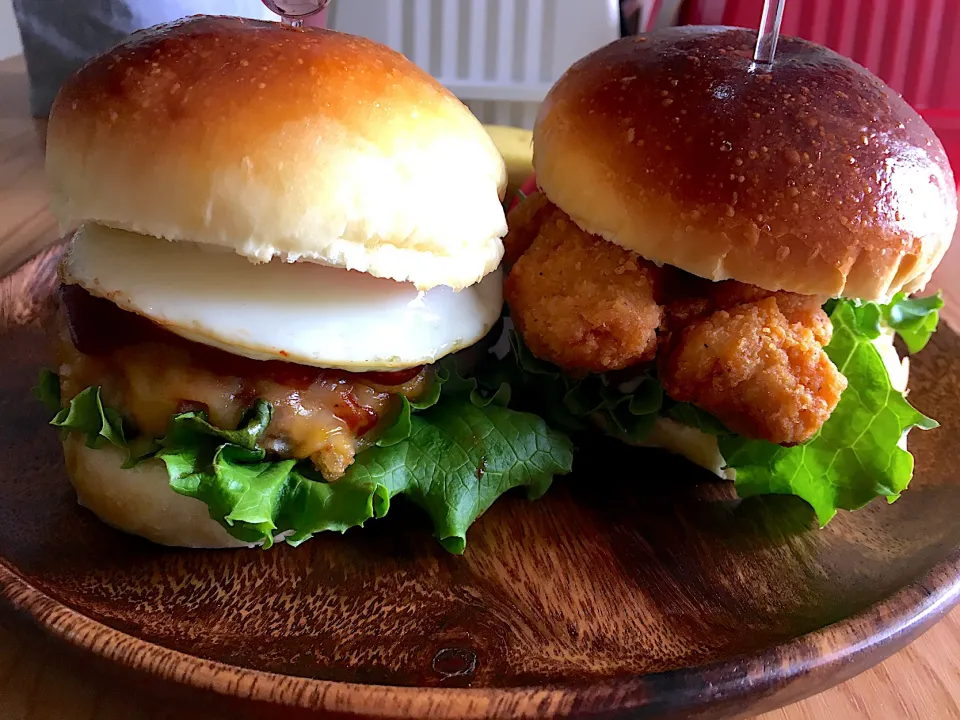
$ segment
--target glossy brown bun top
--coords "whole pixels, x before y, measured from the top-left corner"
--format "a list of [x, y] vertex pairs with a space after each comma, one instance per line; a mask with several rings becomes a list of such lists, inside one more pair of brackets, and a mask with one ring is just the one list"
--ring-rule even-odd
[[499, 264], [506, 225], [500, 199], [506, 183], [506, 168], [492, 140], [469, 110], [438, 82], [391, 48], [366, 39], [319, 29], [298, 30], [275, 23], [220, 17], [196, 17], [142, 31], [85, 66], [64, 84], [52, 109], [48, 132], [47, 168], [57, 213], [67, 227], [88, 221], [159, 237], [224, 246], [259, 262], [278, 257], [350, 268], [428, 288], [439, 284], [460, 288], [473, 284]]
[[548, 197], [584, 228], [657, 262], [670, 264], [712, 280], [731, 278], [774, 290], [875, 299], [922, 289], [950, 243], [957, 220], [956, 185], [942, 146], [928, 125], [887, 85], [856, 63], [814, 43], [781, 37], [772, 71], [750, 69], [755, 32], [736, 28], [680, 27], [616, 41], [579, 61], [558, 81], [546, 98], [534, 130], [534, 164], [539, 184]]

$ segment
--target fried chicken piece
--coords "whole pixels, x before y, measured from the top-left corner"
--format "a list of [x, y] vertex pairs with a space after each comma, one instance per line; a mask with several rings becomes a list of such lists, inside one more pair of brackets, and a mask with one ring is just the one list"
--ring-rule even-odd
[[575, 375], [616, 371], [656, 359], [664, 390], [675, 400], [691, 402], [714, 414], [734, 432], [780, 444], [801, 443], [813, 435], [834, 410], [847, 382], [823, 351], [833, 331], [819, 298], [764, 289], [734, 281], [712, 282], [669, 267], [659, 268], [639, 256], [583, 230], [539, 192], [514, 209], [508, 218], [510, 231], [505, 241], [507, 262], [514, 264], [503, 287], [514, 323], [533, 353]]
[[710, 294], [672, 303], [667, 313], [665, 334], [658, 361], [660, 379], [667, 394], [676, 400], [690, 402], [717, 416], [728, 428], [744, 436], [765, 439], [778, 444], [802, 443], [812, 437], [833, 411], [847, 382], [823, 350], [833, 330], [818, 298], [782, 292], [774, 293], [741, 283], [717, 283]]
[[790, 323], [800, 323], [812, 330], [818, 342], [824, 346], [829, 343], [832, 333], [832, 325], [822, 309], [823, 298], [781, 291], [770, 291], [760, 287], [732, 280], [715, 282], [678, 271], [671, 278], [669, 286], [670, 299], [666, 302], [663, 331], [665, 341], [669, 342], [667, 333], [673, 328], [679, 329], [692, 321], [719, 310], [730, 310], [740, 305], [758, 302], [770, 297], [776, 298], [778, 308]]
[[635, 254], [581, 229], [562, 211], [550, 204], [528, 217], [528, 225], [517, 225], [515, 216], [508, 247], [519, 248], [531, 234], [533, 239], [514, 265], [505, 283], [504, 292], [514, 322], [533, 354], [574, 374], [601, 373], [654, 360], [657, 348], [657, 331], [662, 319], [662, 309], [657, 301], [662, 272], [654, 265]]
[[539, 233], [540, 227], [544, 224], [565, 215], [557, 206], [553, 205], [542, 192], [536, 191], [528, 196], [507, 214], [508, 234], [503, 238], [504, 250], [504, 263], [507, 268], [511, 267], [529, 248]]

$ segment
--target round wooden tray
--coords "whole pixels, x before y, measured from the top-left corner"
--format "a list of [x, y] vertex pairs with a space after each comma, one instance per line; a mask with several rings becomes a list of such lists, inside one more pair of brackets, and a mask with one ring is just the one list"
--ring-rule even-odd
[[773, 708], [836, 684], [886, 657], [924, 630], [960, 599], [960, 406], [960, 339], [945, 327], [913, 364], [911, 401], [943, 423], [940, 429], [910, 436], [918, 467], [912, 487], [894, 506], [879, 502], [855, 514], [844, 514], [819, 531], [807, 506], [791, 497], [736, 500], [732, 488], [667, 455], [600, 442], [580, 448], [574, 473], [533, 504], [519, 496], [502, 499], [471, 531], [463, 558], [443, 552], [414, 508], [400, 506], [387, 518], [341, 536], [320, 536], [295, 550], [195, 552], [158, 548], [105, 527], [78, 505], [67, 482], [55, 433], [30, 392], [39, 366], [49, 362], [45, 333], [58, 250], [53, 248], [0, 282], [0, 608], [24, 630], [40, 631], [89, 664], [161, 690], [267, 716], [301, 717], [318, 712], [371, 717], [724, 717]]

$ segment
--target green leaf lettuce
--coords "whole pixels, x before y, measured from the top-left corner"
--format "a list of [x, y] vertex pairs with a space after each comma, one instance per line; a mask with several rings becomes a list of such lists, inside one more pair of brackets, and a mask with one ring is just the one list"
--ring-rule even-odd
[[608, 434], [629, 443], [638, 443], [644, 440], [651, 431], [657, 416], [669, 401], [665, 397], [659, 381], [652, 375], [646, 372], [619, 380], [609, 375], [591, 375], [578, 379], [566, 375], [558, 367], [534, 357], [517, 333], [511, 331], [510, 340], [516, 375], [515, 383], [522, 386], [528, 405], [535, 408], [551, 424], [569, 431], [582, 431], [599, 426]]
[[885, 324], [894, 330], [904, 341], [910, 353], [917, 353], [925, 347], [938, 324], [939, 318], [939, 310], [945, 304], [939, 291], [935, 295], [918, 298], [908, 298], [902, 293], [897, 293], [889, 304], [882, 306]]
[[880, 495], [893, 502], [908, 485], [913, 473], [913, 456], [900, 445], [907, 432], [914, 427], [925, 429], [936, 427], [937, 423], [913, 408], [891, 384], [884, 362], [872, 341], [880, 332], [876, 328], [877, 306], [873, 304], [858, 305], [850, 301], [839, 301], [832, 309], [833, 338], [825, 349], [830, 358], [847, 378], [848, 385], [832, 415], [812, 439], [800, 445], [788, 447], [728, 434], [719, 437], [720, 451], [728, 465], [736, 470], [736, 488], [741, 497], [763, 494], [794, 494], [806, 500], [813, 508], [821, 524], [829, 522], [839, 509], [856, 510]]
[[[128, 442], [122, 417], [114, 410], [104, 407], [97, 387], [86, 388], [57, 413], [53, 423], [65, 432], [80, 432], [92, 448], [110, 444], [129, 451], [126, 467], [151, 457], [164, 462], [173, 491], [205, 502], [213, 518], [238, 540], [270, 546], [278, 536], [294, 546], [323, 531], [344, 531], [387, 513], [391, 499], [401, 494], [423, 509], [433, 521], [436, 537], [450, 552], [464, 552], [468, 527], [505, 491], [524, 486], [530, 498], [539, 498], [549, 487], [554, 475], [570, 472], [573, 448], [566, 436], [548, 427], [538, 416], [507, 409], [511, 389], [505, 383], [486, 392], [475, 380], [462, 379], [449, 365], [441, 365], [429, 390], [414, 404], [402, 398], [402, 409], [395, 423], [384, 432], [375, 446], [360, 452], [341, 480], [326, 483], [308, 461], [283, 460], [268, 456], [259, 443], [273, 415], [269, 403], [258, 399], [235, 430], [225, 430], [210, 424], [202, 412], [187, 412], [172, 417], [166, 437]], [[60, 398], [48, 374], [42, 375], [37, 394], [48, 399]]]
[[[833, 338], [825, 350], [849, 382], [833, 414], [812, 439], [800, 445], [787, 447], [730, 433], [715, 417], [688, 403], [679, 403], [651, 390], [660, 383], [650, 374], [640, 382], [615, 384], [603, 376], [589, 376], [580, 380], [570, 379], [557, 368], [534, 357], [518, 337], [513, 337], [513, 356], [525, 386], [533, 389], [536, 406], [545, 408], [548, 419], [570, 430], [586, 429], [590, 418], [609, 435], [634, 442], [642, 441], [658, 416], [665, 417], [716, 436], [726, 465], [736, 470], [736, 490], [741, 497], [768, 494], [792, 494], [803, 498], [813, 507], [822, 525], [828, 523], [839, 509], [856, 510], [880, 495], [893, 502], [907, 486], [913, 473], [913, 458], [901, 442], [911, 428], [933, 429], [938, 424], [912, 407], [892, 385], [884, 362], [874, 342], [886, 331], [895, 330], [912, 352], [922, 349], [935, 329], [942, 300], [938, 294], [927, 298], [906, 298], [900, 293], [885, 305], [833, 299], [824, 306], [833, 323]], [[635, 416], [636, 422], [626, 422], [624, 409]]]

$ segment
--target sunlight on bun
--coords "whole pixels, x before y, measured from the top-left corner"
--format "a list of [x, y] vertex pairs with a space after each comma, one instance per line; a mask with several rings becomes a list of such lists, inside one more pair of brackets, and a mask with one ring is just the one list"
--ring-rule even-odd
[[276, 23], [220, 17], [198, 17], [136, 33], [125, 42], [92, 61], [65, 82], [52, 108], [47, 135], [47, 167], [55, 213], [66, 228], [89, 221], [159, 237], [223, 246], [262, 263], [273, 258], [309, 261], [413, 283], [422, 290], [441, 285], [462, 289], [477, 282], [499, 265], [506, 225], [500, 200], [506, 185], [505, 163], [479, 121], [443, 86], [396, 51], [367, 39], [320, 29], [295, 30]]
[[956, 186], [944, 148], [926, 122], [898, 94], [864, 68], [826, 48], [795, 38], [781, 37], [774, 73], [748, 72], [756, 32], [737, 28], [680, 27], [616, 41], [578, 61], [558, 80], [543, 103], [534, 132], [534, 165], [541, 190], [581, 227], [657, 263], [672, 265], [710, 280], [733, 279], [765, 288], [803, 294], [884, 300], [901, 290], [910, 293], [923, 288], [951, 241], [957, 221]]

